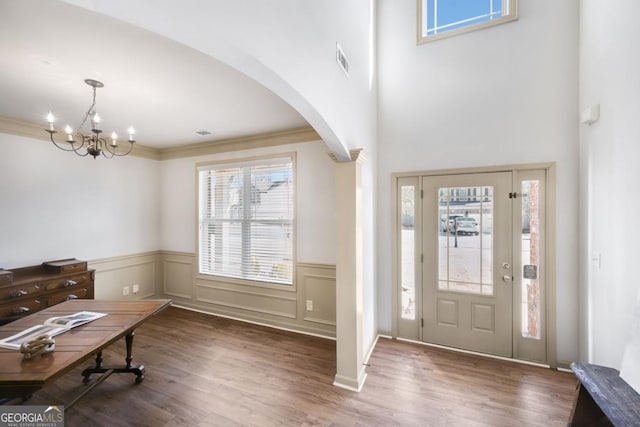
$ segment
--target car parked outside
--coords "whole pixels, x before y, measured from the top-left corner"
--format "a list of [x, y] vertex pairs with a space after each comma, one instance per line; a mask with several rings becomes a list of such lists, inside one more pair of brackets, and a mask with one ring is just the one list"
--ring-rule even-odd
[[468, 234], [479, 235], [479, 228], [478, 223], [476, 219], [471, 217], [455, 217], [455, 223], [453, 231], [460, 235]]
[[454, 231], [455, 219], [463, 216], [461, 215], [450, 215], [447, 222], [442, 216], [440, 222], [441, 229], [444, 233], [448, 231], [452, 232]]

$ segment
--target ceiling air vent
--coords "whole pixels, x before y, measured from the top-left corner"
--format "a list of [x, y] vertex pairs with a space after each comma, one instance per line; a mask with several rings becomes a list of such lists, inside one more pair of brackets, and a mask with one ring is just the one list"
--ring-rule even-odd
[[197, 131], [196, 133], [202, 136], [205, 136], [210, 135], [213, 133], [206, 130], [200, 130], [202, 131]]
[[343, 51], [338, 43], [336, 43], [336, 60], [340, 67], [348, 77], [349, 74], [349, 63]]

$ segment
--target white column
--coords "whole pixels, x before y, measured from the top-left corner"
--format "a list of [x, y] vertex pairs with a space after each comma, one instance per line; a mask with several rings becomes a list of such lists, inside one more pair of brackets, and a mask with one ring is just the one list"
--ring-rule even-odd
[[336, 341], [337, 363], [334, 385], [359, 392], [366, 378], [363, 350], [363, 296], [362, 217], [361, 161], [360, 150], [351, 151], [351, 162], [336, 162], [336, 230], [337, 234], [336, 263]]

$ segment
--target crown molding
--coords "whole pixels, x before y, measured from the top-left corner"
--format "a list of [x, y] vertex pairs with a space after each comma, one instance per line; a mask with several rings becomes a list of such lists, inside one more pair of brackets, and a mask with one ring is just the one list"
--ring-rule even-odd
[[[198, 143], [161, 148], [156, 148], [137, 143], [130, 155], [155, 160], [164, 160], [228, 152], [290, 144], [303, 142], [318, 141], [322, 139], [311, 126], [305, 127], [240, 137], [215, 140]], [[11, 134], [50, 142], [49, 135], [44, 130], [43, 126], [30, 122], [12, 118], [0, 116], [0, 133]]]
[[[4, 133], [36, 139], [42, 140], [50, 143], [49, 134], [45, 130], [43, 125], [39, 125], [35, 123], [7, 117], [3, 116], [0, 116], [0, 133]], [[130, 155], [133, 156], [157, 160], [160, 160], [160, 150], [139, 143], [135, 143], [134, 148]]]
[[44, 125], [39, 127], [34, 123], [2, 116], [0, 116], [0, 132], [10, 134], [49, 141], [48, 134], [44, 129]]
[[338, 158], [335, 154], [336, 153], [329, 153], [328, 155], [334, 162], [339, 163], [355, 161], [359, 160], [357, 159], [364, 160], [364, 157], [365, 158], [361, 148], [357, 148], [349, 151], [350, 156], [350, 160], [346, 161], [343, 161]]
[[160, 159], [164, 160], [188, 157], [192, 157], [219, 153], [267, 147], [297, 143], [315, 141], [320, 141], [321, 137], [317, 133], [311, 126], [306, 127], [258, 134], [240, 137], [215, 140], [199, 143], [175, 146], [164, 148], [160, 150]]

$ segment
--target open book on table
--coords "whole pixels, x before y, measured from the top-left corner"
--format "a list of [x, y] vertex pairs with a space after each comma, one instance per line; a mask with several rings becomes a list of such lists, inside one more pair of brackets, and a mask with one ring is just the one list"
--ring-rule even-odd
[[53, 317], [48, 319], [41, 325], [36, 325], [9, 337], [0, 340], [0, 347], [5, 348], [18, 350], [23, 342], [27, 342], [46, 333], [51, 337], [62, 333], [70, 329], [90, 322], [107, 315], [103, 313], [85, 311], [81, 311], [73, 314], [62, 316]]

